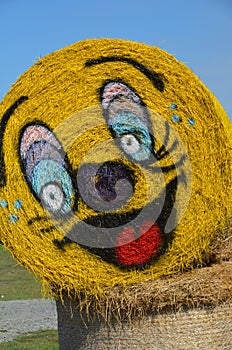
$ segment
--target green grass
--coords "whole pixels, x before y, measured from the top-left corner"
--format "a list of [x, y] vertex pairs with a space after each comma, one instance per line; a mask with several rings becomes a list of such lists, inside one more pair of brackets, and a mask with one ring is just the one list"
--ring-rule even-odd
[[38, 279], [31, 273], [30, 273], [12, 258], [11, 254], [5, 250], [0, 243], [0, 300], [8, 300], [41, 298], [41, 285]]
[[[30, 273], [12, 258], [11, 254], [5, 250], [0, 243], [0, 300], [8, 300], [41, 298], [41, 285], [38, 279], [31, 273]], [[58, 332], [55, 330], [48, 330], [46, 331], [42, 331], [34, 332], [26, 336], [18, 337], [13, 341], [0, 343], [0, 350], [59, 350], [58, 341]]]
[[29, 335], [21, 337], [17, 337], [14, 341], [15, 342], [8, 342], [0, 343], [0, 349], [3, 350], [57, 350], [59, 349], [58, 342], [58, 332], [54, 330], [45, 330], [47, 331], [43, 331], [35, 332]]

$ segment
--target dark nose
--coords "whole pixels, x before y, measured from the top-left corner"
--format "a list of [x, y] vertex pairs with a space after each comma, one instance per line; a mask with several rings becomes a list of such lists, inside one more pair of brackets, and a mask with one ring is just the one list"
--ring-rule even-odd
[[121, 207], [133, 196], [134, 184], [134, 176], [133, 171], [120, 161], [110, 161], [102, 164], [86, 164], [81, 167], [78, 172], [78, 186], [80, 195], [87, 205], [97, 211], [115, 211]]
[[[124, 196], [128, 191], [128, 181], [133, 186], [131, 175], [125, 165], [118, 163], [104, 163], [98, 170], [96, 174], [96, 179], [95, 186], [101, 198], [105, 201], [109, 202], [116, 199], [118, 195]], [[116, 193], [116, 185], [119, 180], [124, 180], [119, 187]]]

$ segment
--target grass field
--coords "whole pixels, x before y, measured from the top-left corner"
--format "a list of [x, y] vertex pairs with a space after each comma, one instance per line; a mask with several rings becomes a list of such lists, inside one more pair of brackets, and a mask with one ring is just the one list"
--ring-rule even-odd
[[0, 349], [3, 350], [57, 350], [59, 349], [58, 342], [58, 335], [57, 331], [49, 330], [50, 331], [45, 331], [35, 332], [27, 336], [21, 337], [16, 338], [13, 342], [10, 342], [0, 343]]
[[18, 262], [12, 258], [11, 254], [4, 249], [2, 245], [0, 245], [0, 300], [7, 300], [26, 299], [41, 298], [41, 286], [39, 281], [33, 274], [28, 272], [24, 267], [20, 266]]
[[[41, 290], [41, 286], [39, 280], [34, 275], [30, 273], [12, 258], [11, 254], [9, 253], [0, 244], [0, 301], [30, 299], [42, 297]], [[0, 350], [59, 350], [58, 341], [58, 332], [55, 330], [48, 330], [44, 331], [35, 332], [27, 336], [20, 337], [11, 342], [0, 343]]]

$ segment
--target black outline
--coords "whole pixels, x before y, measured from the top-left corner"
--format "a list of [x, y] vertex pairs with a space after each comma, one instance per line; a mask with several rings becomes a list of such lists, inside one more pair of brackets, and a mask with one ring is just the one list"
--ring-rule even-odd
[[4, 159], [3, 144], [4, 133], [6, 129], [7, 125], [8, 122], [10, 118], [15, 111], [23, 102], [28, 100], [28, 96], [22, 96], [16, 100], [6, 111], [3, 115], [0, 125], [0, 187], [2, 187], [6, 186], [6, 171]]
[[[44, 205], [43, 205], [41, 200], [37, 193], [33, 190], [31, 182], [30, 182], [26, 173], [25, 165], [20, 152], [20, 148], [22, 140], [23, 134], [24, 134], [26, 129], [30, 126], [40, 126], [45, 127], [48, 131], [52, 133], [54, 137], [61, 146], [61, 150], [56, 149], [60, 153], [63, 158], [66, 165], [65, 169], [68, 173], [71, 179], [74, 192], [74, 201], [72, 209], [72, 211], [76, 211], [78, 206], [79, 193], [77, 188], [73, 173], [74, 173], [70, 164], [66, 153], [63, 148], [63, 146], [59, 140], [56, 135], [46, 123], [37, 120], [37, 121], [32, 122], [28, 123], [21, 128], [19, 139], [18, 156], [20, 164], [21, 169], [27, 184], [31, 192], [39, 203], [40, 203], [44, 209]], [[47, 208], [46, 208], [55, 218], [60, 216], [60, 214], [51, 213]], [[62, 214], [62, 217], [67, 216], [68, 218], [69, 214], [70, 213], [65, 213], [67, 214]]]
[[[121, 83], [129, 89], [136, 95], [140, 102], [133, 102], [133, 103], [141, 106], [144, 110], [144, 116], [147, 120], [148, 124], [148, 129], [151, 141], [151, 145], [150, 154], [158, 161], [162, 160], [162, 159], [167, 157], [173, 150], [175, 150], [178, 145], [178, 140], [176, 139], [170, 147], [171, 148], [167, 149], [167, 145], [169, 140], [170, 134], [170, 127], [169, 123], [165, 120], [165, 138], [162, 145], [159, 150], [155, 151], [155, 138], [152, 132], [152, 126], [149, 114], [146, 105], [141, 98], [133, 88], [123, 80], [118, 79], [116, 80], [108, 80], [104, 82], [102, 86], [99, 90], [101, 107], [102, 107], [103, 115], [108, 126], [109, 114], [109, 110], [111, 103], [121, 96], [125, 95], [121, 94], [116, 95], [111, 99], [107, 108], [103, 108], [102, 104], [104, 91], [108, 84], [113, 83]], [[174, 164], [167, 166], [157, 168], [157, 169], [150, 164], [150, 156], [148, 159], [137, 161], [138, 162], [150, 169], [155, 173], [156, 172], [161, 170], [165, 173], [175, 169], [178, 166], [182, 165], [186, 159], [186, 155], [183, 155], [179, 161]], [[111, 132], [113, 139], [117, 139], [117, 136], [113, 129], [109, 125], [109, 131]], [[131, 156], [127, 154], [127, 158], [135, 162], [135, 159]], [[121, 146], [116, 144], [121, 150], [125, 153]]]
[[[91, 253], [98, 256], [107, 262], [119, 267], [124, 270], [132, 270], [130, 269], [144, 270], [163, 254], [172, 240], [174, 235], [174, 230], [167, 234], [164, 234], [164, 230], [174, 206], [176, 195], [178, 180], [177, 176], [172, 180], [170, 181], [166, 187], [166, 192], [165, 201], [160, 214], [156, 222], [162, 233], [162, 245], [157, 254], [146, 263], [134, 265], [123, 265], [118, 262], [114, 247], [110, 248], [93, 248], [76, 242], [69, 237], [70, 233], [61, 240], [56, 239], [52, 241], [58, 249], [65, 250], [66, 246], [73, 243], [77, 244]], [[93, 227], [93, 232], [97, 241], [102, 236], [101, 228], [107, 228], [118, 227], [118, 233], [121, 233], [121, 226], [128, 224], [130, 227], [130, 222], [138, 216], [142, 209], [138, 210], [135, 210], [128, 213], [105, 215], [104, 214], [84, 220], [85, 223]], [[86, 235], [86, 229], [81, 227], [82, 223], [79, 223], [75, 228], [79, 235]], [[152, 208], [155, 202], [160, 200], [156, 197], [153, 202], [147, 205]], [[99, 234], [97, 230], [98, 226], [101, 229]]]
[[[143, 73], [153, 84], [160, 92], [164, 91], [164, 83], [159, 74], [150, 70], [145, 66], [130, 58], [114, 56], [108, 56], [86, 62], [85, 66], [89, 67], [107, 62], [121, 62], [130, 64]], [[160, 256], [166, 249], [174, 234], [174, 230], [164, 237], [162, 247], [157, 256], [151, 259], [148, 263], [135, 266], [123, 266], [118, 263], [114, 248], [94, 248], [83, 246], [86, 250], [99, 256], [106, 261], [114, 264], [124, 269], [132, 269], [130, 268], [144, 269]], [[104, 213], [94, 217], [86, 219], [85, 222], [95, 227], [116, 227], [118, 223], [119, 231], [121, 225], [128, 223], [136, 217], [143, 208], [128, 213], [105, 215]], [[3, 149], [3, 137], [8, 122], [11, 116], [20, 104], [29, 99], [27, 96], [21, 96], [3, 115], [0, 126], [0, 187], [6, 185], [5, 167]], [[166, 187], [166, 195], [164, 205], [157, 221], [157, 223], [163, 233], [172, 210], [174, 206], [177, 188], [177, 175]], [[162, 147], [153, 155], [157, 156], [157, 161], [169, 155], [172, 150], [176, 148], [178, 143], [175, 141], [169, 149], [166, 149], [169, 137], [169, 127], [166, 122], [166, 136]], [[64, 160], [67, 165], [67, 170], [72, 180], [75, 197], [73, 211], [77, 210], [77, 206], [79, 198], [79, 193], [74, 176], [75, 172], [72, 168], [68, 160], [67, 154], [64, 151]], [[62, 144], [48, 125], [40, 121], [35, 121], [25, 125], [21, 130], [19, 140], [19, 147], [21, 143], [22, 136], [28, 126], [33, 125], [44, 126], [51, 132], [60, 144], [63, 150]], [[28, 181], [25, 170], [25, 166], [20, 154], [20, 147], [18, 149], [21, 168], [27, 183], [32, 192], [37, 200], [41, 202], [31, 187], [31, 183]], [[74, 243], [67, 235], [61, 241], [57, 240], [52, 241], [59, 249], [63, 249], [67, 244]], [[121, 82], [127, 86], [139, 97], [141, 106], [146, 107], [142, 100], [132, 87], [121, 80], [109, 80], [100, 88], [100, 97], [105, 86], [110, 82]], [[178, 162], [169, 166], [161, 168], [162, 171], [167, 172], [174, 169], [182, 164], [184, 160], [184, 155]], [[31, 225], [36, 221], [50, 220], [52, 218], [40, 217], [36, 217], [29, 220], [27, 224]], [[51, 226], [40, 231], [45, 232], [49, 232], [56, 228], [56, 226]], [[149, 122], [149, 112], [145, 109], [146, 116]], [[108, 113], [104, 109], [102, 113]], [[157, 197], [154, 201], [158, 201]], [[153, 204], [150, 202], [149, 206]], [[69, 214], [66, 215], [68, 219]], [[155, 152], [153, 147], [152, 151]], [[154, 143], [154, 138], [152, 138]]]
[[[86, 234], [86, 229], [81, 223], [76, 226], [62, 239], [53, 241], [58, 249], [64, 250], [66, 245], [73, 243], [77, 244], [92, 253], [98, 256], [104, 260], [126, 270], [137, 269], [145, 269], [163, 253], [171, 242], [173, 238], [175, 229], [173, 229], [169, 234], [164, 234], [164, 231], [172, 210], [175, 210], [174, 206], [175, 202], [178, 182], [178, 177], [176, 172], [176, 168], [182, 165], [186, 158], [186, 155], [184, 155], [175, 163], [171, 160], [171, 165], [162, 167], [158, 166], [152, 167], [151, 160], [149, 159], [138, 162], [149, 169], [154, 173], [161, 170], [164, 173], [174, 170], [175, 172], [174, 178], [167, 184], [161, 194], [165, 191], [165, 201], [158, 218], [156, 222], [161, 230], [163, 240], [162, 245], [158, 253], [154, 257], [150, 259], [148, 263], [129, 266], [124, 266], [119, 263], [115, 252], [115, 248], [94, 248], [78, 243], [71, 238], [72, 234], [73, 233], [81, 236]], [[127, 83], [120, 79], [110, 79], [105, 81], [98, 91], [103, 114], [107, 124], [109, 119], [109, 108], [112, 101], [119, 97], [124, 95], [119, 93], [118, 95], [114, 96], [107, 107], [108, 108], [103, 108], [102, 104], [103, 96], [106, 86], [110, 83], [121, 83], [130, 89], [139, 99], [139, 101], [134, 103], [139, 105], [144, 108], [144, 116], [147, 120], [148, 124], [148, 128], [152, 142], [151, 148], [151, 153], [158, 161], [169, 156], [172, 151], [175, 150], [178, 145], [178, 140], [174, 140], [174, 141], [168, 150], [168, 145], [170, 134], [170, 125], [166, 120], [165, 127], [166, 131], [163, 144], [156, 152], [155, 149], [155, 139], [151, 130], [152, 128], [149, 113], [145, 104], [137, 92]], [[139, 215], [143, 208], [137, 210], [133, 210], [129, 213], [112, 213], [108, 214], [100, 213], [94, 217], [88, 218], [83, 222], [91, 226], [90, 231], [93, 231], [96, 240], [98, 243], [102, 240], [101, 229], [99, 235], [97, 228], [118, 228], [117, 233], [121, 232], [121, 226], [128, 224]], [[148, 209], [159, 206], [160, 201], [159, 196], [147, 205]], [[105, 59], [99, 62], [95, 60], [87, 61], [86, 65], [90, 66], [95, 64], [107, 62], [107, 60]], [[112, 129], [108, 126], [114, 140], [115, 134]], [[133, 163], [136, 163], [133, 157], [127, 156], [128, 160], [132, 159]], [[176, 215], [174, 211], [172, 219], [176, 221]], [[110, 235], [108, 239], [114, 239]]]
[[[111, 83], [117, 83], [125, 85], [127, 87], [139, 98], [140, 101], [141, 102], [136, 104], [140, 104], [142, 107], [146, 107], [146, 105], [141, 98], [135, 89], [128, 83], [124, 80], [119, 78], [115, 79], [109, 79], [105, 80], [102, 86], [98, 90], [98, 92], [100, 96], [100, 104], [102, 100], [102, 96], [106, 86]], [[119, 96], [124, 96], [123, 94], [119, 94]], [[104, 110], [106, 109], [101, 108]], [[117, 94], [116, 96], [118, 96]], [[136, 103], [135, 101], [134, 103]]]
[[158, 91], [163, 92], [165, 88], [165, 86], [162, 78], [160, 74], [151, 70], [144, 65], [137, 61], [131, 58], [119, 56], [102, 56], [96, 59], [87, 60], [85, 64], [85, 67], [91, 67], [96, 65], [105, 63], [110, 62], [119, 62], [126, 63], [131, 65], [140, 71], [151, 81], [153, 85]]
[[[99, 90], [101, 107], [102, 107], [103, 114], [113, 139], [118, 139], [117, 135], [116, 134], [112, 128], [108, 125], [109, 115], [109, 110], [111, 103], [115, 101], [117, 99], [125, 96], [124, 94], [120, 94], [116, 95], [111, 99], [107, 108], [106, 109], [102, 106], [103, 96], [106, 86], [111, 83], [120, 83], [124, 85], [130, 90], [134, 93], [139, 100], [139, 102], [131, 102], [141, 107], [144, 113], [144, 116], [148, 124], [147, 126], [149, 133], [150, 138], [151, 140], [151, 144], [150, 151], [151, 155], [155, 156], [154, 149], [155, 151], [155, 142], [154, 137], [152, 131], [152, 124], [150, 118], [150, 116], [145, 103], [143, 101], [135, 89], [132, 88], [128, 83], [123, 80], [119, 79], [115, 79], [117, 80], [108, 80], [104, 82], [102, 86]], [[137, 161], [143, 165], [147, 165], [149, 163], [149, 159], [144, 159], [146, 160]], [[133, 164], [135, 161], [134, 157], [128, 154], [127, 153], [127, 158], [133, 161]], [[124, 149], [120, 146], [122, 145], [116, 145], [123, 151], [121, 152], [125, 153]]]

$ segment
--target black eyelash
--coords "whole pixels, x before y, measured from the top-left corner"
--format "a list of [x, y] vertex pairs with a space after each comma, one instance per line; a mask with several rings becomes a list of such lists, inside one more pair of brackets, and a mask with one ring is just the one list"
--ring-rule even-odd
[[188, 156], [184, 155], [180, 158], [180, 160], [176, 162], [176, 163], [169, 166], [160, 167], [154, 168], [150, 166], [150, 170], [151, 168], [153, 172], [160, 172], [160, 168], [163, 172], [168, 172], [175, 169], [180, 166], [183, 165], [183, 164], [187, 157]]
[[70, 244], [75, 242], [73, 241], [72, 240], [65, 236], [62, 240], [58, 240], [58, 239], [53, 240], [54, 245], [59, 249], [63, 250], [64, 251], [67, 244]]
[[[162, 147], [164, 146], [162, 146], [160, 149], [155, 155], [155, 156], [157, 160], [161, 160], [165, 158], [167, 156], [173, 151], [175, 150], [178, 145], [178, 140], [175, 140], [171, 146], [168, 150], [164, 150], [166, 149]], [[161, 148], [163, 148], [163, 149], [162, 152], [160, 152]]]
[[54, 225], [47, 228], [44, 228], [40, 229], [40, 232], [43, 233], [48, 233], [52, 231], [58, 227], [59, 225], [54, 226], [56, 225]]
[[[51, 217], [39, 216], [38, 217], [34, 217], [32, 218], [28, 221], [28, 225], [31, 225], [35, 223], [36, 222], [43, 221], [47, 222], [52, 219]], [[40, 229], [40, 232], [43, 233], [48, 233], [52, 231], [58, 227], [62, 225], [56, 224], [58, 225], [52, 225], [49, 227]]]
[[167, 146], [170, 135], [170, 126], [168, 122], [166, 120], [165, 122], [165, 128], [166, 132], [165, 137], [163, 144], [163, 145], [157, 153], [161, 153], [166, 147]]
[[[178, 140], [176, 139], [172, 144], [169, 149], [166, 149], [169, 140], [170, 134], [170, 127], [168, 122], [166, 120], [165, 125], [166, 132], [165, 134], [165, 138], [163, 142], [163, 144], [158, 151], [153, 153], [153, 154], [158, 161], [162, 160], [163, 159], [173, 152], [177, 147], [179, 144]], [[168, 172], [175, 169], [183, 164], [187, 157], [187, 155], [182, 155], [182, 156], [179, 161], [176, 162], [176, 163], [169, 166], [153, 167], [150, 164], [149, 166], [150, 170], [151, 168], [153, 172], [160, 172], [161, 169], [164, 172]]]
[[32, 225], [34, 222], [41, 221], [49, 221], [51, 218], [44, 216], [37, 216], [39, 217], [34, 217], [28, 220], [28, 225]]
[[[165, 122], [165, 126], [166, 132], [164, 141], [162, 146], [161, 147], [155, 154], [156, 159], [159, 160], [163, 159], [170, 151], [167, 151], [166, 149], [170, 135], [170, 127], [168, 122], [166, 120]], [[172, 144], [171, 149], [173, 146]]]

